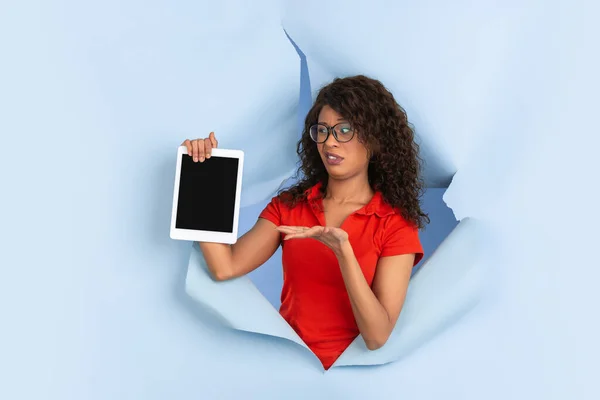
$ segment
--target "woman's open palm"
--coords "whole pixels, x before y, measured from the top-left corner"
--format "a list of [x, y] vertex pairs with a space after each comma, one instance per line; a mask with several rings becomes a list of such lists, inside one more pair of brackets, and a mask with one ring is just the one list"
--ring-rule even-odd
[[285, 236], [284, 240], [307, 238], [313, 238], [323, 243], [333, 250], [338, 251], [343, 243], [348, 240], [348, 234], [343, 229], [334, 227], [315, 226], [311, 227], [287, 226], [280, 226], [276, 228], [287, 236]]

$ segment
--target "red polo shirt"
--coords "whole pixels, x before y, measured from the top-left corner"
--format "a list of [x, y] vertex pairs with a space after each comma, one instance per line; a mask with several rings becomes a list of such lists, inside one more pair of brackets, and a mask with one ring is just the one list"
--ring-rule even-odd
[[[328, 247], [314, 239], [298, 239], [282, 242], [283, 285], [280, 312], [283, 317], [321, 361], [325, 369], [329, 368], [360, 333], [353, 314], [350, 302], [336, 257]], [[416, 252], [415, 265], [423, 258], [423, 251], [418, 234], [418, 229], [406, 220], [384, 200], [381, 192], [376, 192], [368, 204], [350, 215], [340, 227], [348, 233], [351, 245], [368, 284], [372, 285], [378, 259], [382, 257]], [[307, 191], [307, 200], [290, 209], [275, 196], [259, 216], [277, 225], [304, 226], [326, 225], [322, 208], [322, 200], [319, 193], [320, 183]]]

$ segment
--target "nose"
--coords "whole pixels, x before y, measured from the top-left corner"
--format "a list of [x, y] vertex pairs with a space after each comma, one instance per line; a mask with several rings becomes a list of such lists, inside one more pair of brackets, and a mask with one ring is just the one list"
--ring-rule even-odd
[[338, 142], [334, 136], [333, 133], [333, 131], [330, 131], [330, 133], [327, 138], [325, 142], [323, 144], [328, 147], [337, 147], [338, 143]]

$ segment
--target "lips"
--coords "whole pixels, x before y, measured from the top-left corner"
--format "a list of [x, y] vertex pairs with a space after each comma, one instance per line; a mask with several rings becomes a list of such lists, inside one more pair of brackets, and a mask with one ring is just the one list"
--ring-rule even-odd
[[343, 160], [343, 157], [340, 156], [334, 153], [328, 152], [324, 152], [325, 158], [328, 164], [332, 165], [336, 165], [340, 164]]
[[342, 157], [334, 153], [330, 152], [325, 152], [325, 155], [329, 157], [330, 156], [336, 158], [342, 159]]

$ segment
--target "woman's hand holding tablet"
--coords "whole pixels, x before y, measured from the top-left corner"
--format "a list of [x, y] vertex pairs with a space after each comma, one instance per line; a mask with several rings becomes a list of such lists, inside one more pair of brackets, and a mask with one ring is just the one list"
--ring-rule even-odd
[[211, 157], [212, 149], [218, 147], [218, 142], [215, 136], [214, 132], [210, 132], [209, 136], [208, 138], [191, 140], [187, 139], [182, 143], [182, 146], [186, 146], [187, 154], [191, 156], [194, 162], [203, 162]]
[[217, 149], [218, 143], [213, 131], [207, 139], [185, 140], [178, 149], [178, 155], [173, 199], [170, 235], [172, 239], [205, 242], [224, 243], [231, 244], [237, 241], [244, 154], [241, 150], [233, 150]]

